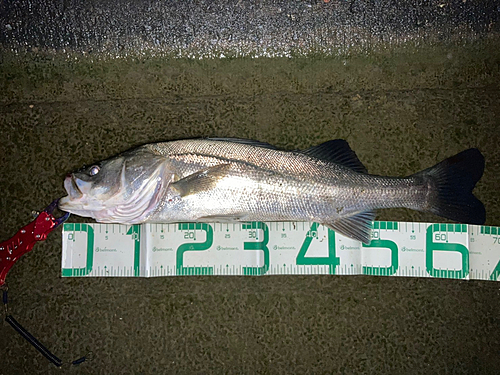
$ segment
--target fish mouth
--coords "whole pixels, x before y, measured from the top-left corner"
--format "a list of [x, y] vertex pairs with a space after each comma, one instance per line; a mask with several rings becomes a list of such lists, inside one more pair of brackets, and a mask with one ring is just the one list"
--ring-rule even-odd
[[78, 185], [75, 177], [74, 174], [69, 174], [65, 180], [65, 187], [68, 194], [71, 199], [76, 199], [80, 198], [84, 195], [83, 194]]
[[60, 199], [58, 206], [60, 209], [65, 211], [71, 207], [72, 202], [76, 201], [83, 197], [83, 194], [78, 186], [78, 185], [73, 174], [68, 174], [64, 181], [64, 187], [68, 195]]

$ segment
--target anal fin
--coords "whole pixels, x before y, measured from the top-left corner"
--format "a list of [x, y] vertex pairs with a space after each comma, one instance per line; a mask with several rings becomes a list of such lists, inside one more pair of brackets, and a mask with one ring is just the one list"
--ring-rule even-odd
[[322, 223], [337, 232], [345, 236], [363, 242], [361, 243], [369, 244], [371, 240], [371, 226], [376, 214], [376, 211], [367, 211], [355, 215], [339, 219], [329, 223]]

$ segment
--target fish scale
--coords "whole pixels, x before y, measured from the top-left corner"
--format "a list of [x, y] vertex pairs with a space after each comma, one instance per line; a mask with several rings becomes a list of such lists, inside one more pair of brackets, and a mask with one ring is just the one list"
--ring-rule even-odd
[[[393, 179], [367, 175], [356, 175], [341, 166], [311, 158], [306, 155], [296, 153], [291, 161], [288, 153], [282, 151], [231, 144], [227, 149], [218, 142], [197, 145], [197, 143], [171, 142], [175, 144], [163, 143], [155, 145], [154, 150], [173, 160], [181, 160], [173, 167], [183, 177], [202, 169], [222, 163], [232, 163], [240, 167], [232, 171], [231, 177], [248, 178], [247, 186], [256, 180], [260, 183], [251, 194], [267, 194], [266, 205], [257, 207], [254, 214], [259, 216], [249, 216], [250, 219], [262, 219], [262, 215], [273, 215], [266, 208], [267, 202], [279, 202], [286, 207], [275, 220], [312, 219], [321, 216], [328, 218], [337, 217], [339, 207], [356, 207], [356, 201], [361, 203], [360, 208], [351, 210], [351, 214], [374, 208], [378, 206], [388, 207], [410, 204], [401, 199], [402, 203], [395, 202], [396, 198], [405, 195], [390, 193], [394, 188], [399, 192], [407, 192], [402, 188], [416, 183], [409, 179]], [[217, 199], [229, 200], [233, 191], [229, 191], [227, 196], [217, 196]], [[172, 220], [167, 217], [149, 218], [150, 221]], [[293, 212], [286, 214], [294, 206], [301, 208]], [[294, 190], [294, 194], [286, 194], [287, 189]], [[285, 180], [287, 184], [284, 188], [279, 184]], [[329, 200], [331, 204], [324, 206], [324, 200]], [[200, 201], [210, 197], [200, 195]], [[384, 195], [382, 200], [377, 199], [381, 193]], [[248, 200], [255, 201], [250, 195]], [[206, 194], [217, 194], [215, 191]], [[302, 212], [302, 217], [296, 217]]]

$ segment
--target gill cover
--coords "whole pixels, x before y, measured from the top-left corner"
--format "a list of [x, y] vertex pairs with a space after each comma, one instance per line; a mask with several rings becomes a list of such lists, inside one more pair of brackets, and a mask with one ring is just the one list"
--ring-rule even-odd
[[169, 183], [164, 184], [164, 165], [160, 164], [155, 168], [151, 174], [145, 178], [141, 184], [132, 187], [127, 177], [126, 160], [123, 166], [120, 181], [120, 186], [118, 193], [103, 203], [103, 209], [95, 212], [93, 217], [99, 222], [106, 223], [118, 222], [125, 224], [135, 224], [144, 221], [154, 210], [160, 201], [164, 191], [163, 187]]

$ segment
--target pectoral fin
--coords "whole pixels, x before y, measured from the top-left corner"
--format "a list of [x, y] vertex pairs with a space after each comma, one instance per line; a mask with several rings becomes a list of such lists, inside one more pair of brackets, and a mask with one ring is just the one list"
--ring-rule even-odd
[[214, 188], [217, 183], [221, 178], [225, 177], [230, 167], [230, 164], [222, 164], [200, 171], [196, 172], [177, 181], [171, 184], [170, 187], [178, 192], [181, 197], [184, 197], [188, 195], [194, 194]]
[[356, 215], [336, 220], [330, 223], [323, 223], [332, 229], [336, 232], [348, 237], [362, 242], [366, 244], [369, 244], [371, 240], [371, 225], [376, 215], [375, 211], [368, 211]]

